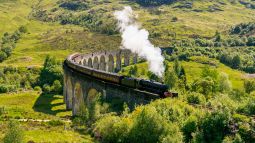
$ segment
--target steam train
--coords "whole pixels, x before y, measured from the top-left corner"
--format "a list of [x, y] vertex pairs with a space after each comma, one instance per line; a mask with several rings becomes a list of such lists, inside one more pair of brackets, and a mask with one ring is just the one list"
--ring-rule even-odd
[[65, 64], [72, 68], [80, 72], [94, 77], [98, 79], [114, 83], [136, 89], [153, 93], [158, 95], [162, 98], [171, 97], [177, 97], [178, 95], [178, 93], [172, 93], [168, 91], [169, 87], [166, 85], [161, 83], [148, 80], [133, 78], [116, 74], [117, 73], [111, 73], [99, 70], [98, 70], [84, 66], [78, 64], [73, 62], [70, 62], [70, 60], [66, 60], [64, 64], [65, 67]]

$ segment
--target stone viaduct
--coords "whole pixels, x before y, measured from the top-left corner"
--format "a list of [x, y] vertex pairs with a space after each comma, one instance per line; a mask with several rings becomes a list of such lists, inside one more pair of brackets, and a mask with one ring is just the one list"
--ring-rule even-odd
[[[144, 104], [148, 103], [152, 100], [160, 98], [158, 95], [144, 91], [124, 86], [118, 83], [117, 77], [120, 76], [116, 72], [120, 71], [122, 67], [137, 63], [138, 59], [137, 55], [133, 54], [128, 50], [119, 50], [115, 51], [103, 51], [90, 54], [80, 54], [78, 53], [70, 55], [65, 61], [63, 66], [64, 70], [64, 100], [66, 104], [66, 109], [72, 109], [73, 115], [77, 115], [80, 109], [83, 105], [87, 106], [96, 94], [101, 93], [102, 97], [107, 101], [114, 99], [119, 99], [127, 103], [130, 108], [134, 108], [135, 104]], [[95, 70], [98, 74], [93, 74]]]

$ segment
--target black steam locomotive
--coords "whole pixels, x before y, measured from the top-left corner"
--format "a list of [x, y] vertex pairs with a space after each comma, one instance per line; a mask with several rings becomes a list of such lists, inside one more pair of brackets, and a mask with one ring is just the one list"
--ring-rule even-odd
[[179, 96], [175, 93], [171, 93], [167, 90], [170, 88], [166, 85], [161, 83], [148, 80], [134, 78], [123, 76], [121, 76], [121, 83], [119, 84], [124, 85], [130, 87], [139, 89], [140, 90], [146, 91], [160, 95], [160, 97], [164, 98], [165, 97], [174, 97]]
[[138, 89], [141, 90], [150, 92], [158, 95], [163, 98], [168, 97], [177, 97], [178, 95], [178, 93], [172, 93], [168, 91], [169, 87], [166, 85], [161, 83], [148, 80], [133, 78], [116, 74], [94, 69], [71, 62], [68, 60], [66, 60], [65, 63], [66, 64], [70, 67], [78, 71], [105, 81], [109, 81], [115, 83], [125, 86]]

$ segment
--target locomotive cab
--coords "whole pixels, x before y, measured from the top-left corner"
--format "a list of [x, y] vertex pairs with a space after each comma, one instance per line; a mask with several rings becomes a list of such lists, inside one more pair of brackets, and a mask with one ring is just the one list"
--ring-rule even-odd
[[164, 91], [164, 98], [173, 97], [178, 97], [178, 93], [166, 91], [165, 93]]

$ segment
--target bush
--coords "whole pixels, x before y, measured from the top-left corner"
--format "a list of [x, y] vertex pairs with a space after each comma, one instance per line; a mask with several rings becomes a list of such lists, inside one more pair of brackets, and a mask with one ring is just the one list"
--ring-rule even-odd
[[167, 123], [167, 121], [159, 114], [158, 113], [155, 108], [151, 107], [148, 107], [148, 108], [141, 109], [143, 110], [135, 117], [134, 122], [134, 124], [130, 132], [130, 142], [140, 142], [153, 143], [161, 141], [159, 140], [166, 142], [181, 142], [182, 140], [182, 136], [177, 125]]
[[[95, 124], [94, 130], [93, 131], [96, 138], [100, 138], [105, 142], [118, 142], [119, 138], [120, 140], [122, 135], [122, 138], [126, 138], [124, 134], [128, 133], [127, 132], [127, 130], [118, 130], [118, 127], [116, 130], [114, 127], [115, 124], [121, 121], [120, 117], [117, 116], [107, 115], [102, 118], [103, 119], [98, 120]], [[120, 132], [118, 134], [114, 134], [117, 132], [115, 131], [119, 131]], [[129, 125], [126, 126], [129, 127]], [[122, 132], [120, 133], [121, 132], [120, 131], [124, 131]], [[121, 143], [121, 140], [120, 141]]]
[[182, 132], [183, 132], [185, 138], [185, 142], [190, 142], [192, 138], [192, 133], [195, 133], [197, 129], [198, 119], [194, 116], [190, 116], [185, 122], [182, 128]]
[[138, 68], [137, 70], [137, 65], [133, 66], [132, 65], [128, 73], [129, 76], [136, 76], [137, 74]]
[[10, 46], [5, 46], [0, 50], [6, 54], [6, 58], [9, 57], [12, 53], [12, 47]]
[[174, 22], [178, 21], [178, 18], [177, 17], [173, 17], [172, 20], [172, 22]]
[[211, 113], [208, 113], [202, 121], [201, 127], [202, 131], [201, 130], [201, 135], [203, 142], [213, 143], [214, 142], [221, 142], [226, 134], [227, 134], [228, 130], [228, 126], [230, 121], [230, 114], [228, 110], [224, 109], [220, 109], [220, 110], [215, 111]]
[[5, 110], [4, 112], [4, 107], [0, 107], [0, 117], [4, 114]]
[[8, 125], [8, 129], [6, 134], [5, 135], [4, 140], [3, 138], [4, 143], [22, 143], [23, 141], [23, 132], [20, 127], [18, 123], [18, 122], [12, 120], [10, 121], [9, 121]]
[[244, 143], [244, 142], [239, 134], [236, 134], [234, 137], [230, 136], [225, 137], [223, 141], [221, 142], [224, 143]]
[[251, 99], [247, 102], [249, 103], [247, 103], [242, 107], [241, 107], [238, 109], [240, 113], [241, 112], [249, 115], [255, 115], [255, 99]]
[[52, 86], [51, 87], [51, 91], [57, 94], [61, 94], [63, 89], [62, 90], [62, 85], [60, 81], [59, 80], [55, 80]]
[[47, 84], [43, 85], [43, 92], [48, 93], [52, 92], [51, 91], [51, 87]]
[[19, 28], [19, 32], [23, 33], [27, 33], [28, 31], [27, 27], [25, 26], [20, 26]]
[[4, 85], [0, 85], [0, 93], [7, 93], [8, 92], [8, 88]]
[[147, 73], [147, 77], [148, 76], [150, 80], [157, 81], [161, 80], [160, 79], [158, 76], [150, 71], [148, 71]]
[[170, 89], [172, 89], [176, 86], [178, 81], [178, 77], [174, 71], [168, 71], [164, 74], [166, 74], [165, 77], [165, 81], [164, 79], [165, 83], [165, 84], [169, 85]]
[[205, 96], [199, 93], [193, 93], [195, 92], [188, 94], [187, 97], [188, 103], [197, 104], [203, 104], [207, 101], [206, 100]]
[[135, 111], [131, 115], [119, 117], [119, 116], [106, 115], [106, 116], [100, 119], [95, 123], [95, 127], [93, 131], [96, 138], [101, 138], [103, 142], [144, 142], [148, 143], [161, 142], [169, 143], [167, 142], [182, 142], [182, 135], [177, 125], [166, 120], [158, 113], [154, 107], [148, 107], [137, 107]]
[[2, 62], [7, 59], [7, 54], [5, 52], [1, 51], [0, 52], [0, 62]]
[[0, 81], [1, 79], [0, 88], [0, 93], [15, 92], [19, 88], [27, 89], [31, 89], [31, 86], [36, 86], [37, 82], [38, 75], [40, 72], [39, 73], [39, 68], [29, 68], [31, 69], [25, 68], [5, 67], [0, 69]]
[[40, 86], [35, 86], [34, 89], [34, 91], [42, 92], [42, 90]]
[[247, 124], [249, 123], [243, 123], [245, 124], [240, 124], [238, 133], [242, 136], [240, 137], [245, 141], [243, 142], [251, 143], [255, 142], [255, 138], [254, 131], [251, 126], [252, 125]]
[[52, 120], [48, 122], [48, 125], [56, 127], [54, 126], [60, 126], [64, 125], [64, 122], [59, 120]]
[[232, 85], [227, 74], [223, 73], [221, 73], [219, 77], [219, 91], [222, 92], [226, 92], [231, 91], [232, 87]]
[[45, 59], [43, 69], [41, 71], [39, 79], [40, 85], [43, 86], [45, 84], [52, 85], [56, 79], [57, 80], [61, 82], [62, 84], [63, 82], [63, 75], [62, 64], [58, 61], [57, 61], [55, 57], [53, 57], [47, 56]]
[[213, 90], [215, 86], [215, 84], [211, 77], [205, 77], [207, 78], [202, 78], [197, 80], [193, 82], [192, 86], [192, 90], [196, 92], [201, 93], [208, 96], [209, 94], [213, 93]]
[[247, 42], [247, 46], [255, 46], [255, 37], [249, 37]]
[[0, 84], [0, 93], [4, 93], [17, 91], [16, 90], [16, 86], [14, 85], [10, 85]]
[[250, 93], [255, 90], [255, 80], [252, 79], [248, 79], [244, 81], [244, 85], [245, 91], [246, 93]]
[[101, 105], [100, 107], [101, 94], [97, 94], [96, 96], [95, 94], [95, 98], [94, 96], [92, 100], [91, 99], [89, 105], [87, 105], [88, 111], [89, 117], [88, 115], [89, 120], [93, 122], [97, 120], [99, 118], [100, 114], [100, 109]]

